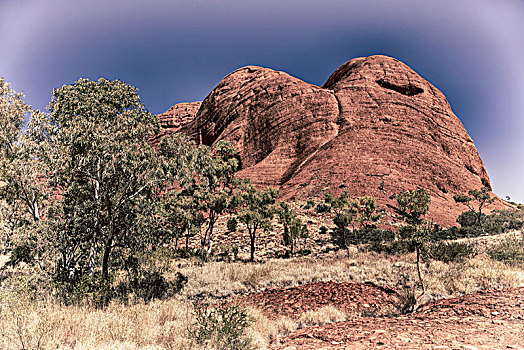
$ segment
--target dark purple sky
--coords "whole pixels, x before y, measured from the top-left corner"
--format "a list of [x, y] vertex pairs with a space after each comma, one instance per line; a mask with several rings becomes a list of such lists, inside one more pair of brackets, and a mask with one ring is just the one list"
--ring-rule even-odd
[[437, 0], [433, 1], [371, 0], [296, 0], [265, 1], [231, 0], [210, 1], [196, 0], [178, 1], [156, 0], [139, 1], [123, 0], [0, 0], [0, 74], [18, 91], [23, 91], [34, 108], [44, 109], [50, 100], [52, 89], [73, 82], [81, 77], [119, 79], [138, 87], [145, 106], [154, 113], [163, 112], [176, 102], [202, 100], [225, 75], [242, 66], [258, 65], [284, 71], [320, 86], [339, 65], [354, 57], [383, 54], [398, 58], [439, 88], [444, 93], [476, 144], [497, 194], [524, 203], [524, 0]]

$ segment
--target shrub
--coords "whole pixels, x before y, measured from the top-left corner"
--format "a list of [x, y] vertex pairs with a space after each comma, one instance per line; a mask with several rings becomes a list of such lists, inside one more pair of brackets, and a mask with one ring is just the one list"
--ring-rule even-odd
[[252, 321], [248, 315], [246, 309], [239, 305], [223, 303], [215, 307], [208, 307], [198, 302], [195, 306], [195, 316], [196, 322], [189, 331], [190, 338], [194, 339], [198, 344], [207, 348], [224, 349], [253, 349], [252, 340], [245, 335], [245, 331]]
[[386, 242], [393, 241], [395, 237], [395, 233], [390, 229], [383, 230], [376, 228], [372, 228], [370, 229], [362, 229], [359, 231], [359, 235], [361, 238], [362, 242], [366, 243], [379, 242]]
[[320, 225], [319, 232], [319, 233], [323, 235], [326, 234], [327, 234], [328, 230], [328, 228], [326, 226], [322, 225], [321, 227]]
[[415, 251], [415, 247], [409, 241], [405, 240], [397, 240], [395, 241], [387, 242], [375, 241], [371, 242], [367, 248], [369, 251], [373, 251], [379, 253], [385, 253], [389, 255], [402, 254], [406, 254], [411, 253]]
[[508, 264], [513, 265], [520, 265], [524, 264], [524, 239], [513, 236], [504, 239], [500, 242], [489, 249], [487, 252], [490, 257], [495, 260], [502, 261]]
[[431, 232], [430, 239], [430, 240], [434, 242], [444, 240], [453, 240], [462, 237], [462, 229], [455, 226], [448, 228], [443, 228], [439, 227]]
[[111, 299], [115, 296], [112, 284], [113, 276], [102, 277], [101, 273], [94, 273], [91, 275], [85, 274], [81, 274], [75, 279], [66, 280], [60, 279], [55, 279], [55, 286], [58, 292], [58, 296], [63, 303], [67, 305], [80, 305], [85, 304], [92, 305], [97, 308], [102, 308], [108, 305]]
[[139, 275], [131, 276], [125, 281], [120, 282], [115, 288], [112, 295], [126, 304], [129, 300], [129, 296], [132, 292], [136, 299], [140, 299], [146, 303], [148, 303], [153, 300], [168, 298], [181, 291], [184, 286], [187, 282], [188, 278], [179, 272], [177, 272], [175, 280], [171, 281], [167, 281], [163, 275], [158, 271], [148, 272], [150, 271], [140, 271]]
[[317, 213], [327, 213], [331, 211], [331, 206], [329, 204], [323, 203], [318, 203], [315, 209]]
[[304, 205], [304, 209], [308, 210], [314, 207], [315, 205], [315, 201], [311, 199], [308, 199], [306, 204]]
[[524, 226], [524, 210], [520, 209], [512, 210], [496, 211], [490, 216], [492, 220], [496, 226], [500, 227], [500, 231], [505, 232], [513, 230], [521, 230]]
[[467, 258], [475, 256], [476, 252], [474, 246], [471, 244], [466, 243], [450, 242], [442, 242], [431, 246], [429, 253], [431, 257], [436, 260], [442, 261], [446, 263], [453, 262], [460, 262]]
[[227, 224], [227, 228], [229, 232], [237, 232], [238, 222], [236, 218], [230, 218], [232, 219], [228, 219]]
[[198, 249], [186, 248], [181, 248], [176, 250], [176, 256], [177, 258], [186, 259], [194, 257], [200, 255], [200, 253]]
[[17, 246], [12, 250], [10, 258], [6, 265], [16, 266], [18, 263], [23, 262], [31, 265], [34, 263], [35, 245], [28, 242], [24, 242]]

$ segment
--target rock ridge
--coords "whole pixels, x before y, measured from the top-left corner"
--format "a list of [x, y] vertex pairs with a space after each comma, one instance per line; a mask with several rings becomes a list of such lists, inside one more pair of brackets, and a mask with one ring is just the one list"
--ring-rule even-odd
[[[486, 186], [491, 189], [489, 178], [473, 142], [441, 92], [409, 67], [395, 58], [378, 55], [351, 59], [339, 67], [320, 88], [283, 72], [255, 66], [242, 67], [227, 75], [202, 102], [177, 104], [159, 116], [164, 131], [155, 138], [156, 142], [166, 134], [183, 131], [198, 143], [209, 145], [223, 139], [230, 140], [240, 152], [241, 168], [237, 175], [249, 178], [255, 185], [280, 187], [285, 199], [303, 199], [322, 196], [328, 190], [335, 193], [345, 191], [352, 196], [373, 195], [383, 204], [388, 203], [390, 194], [403, 188], [425, 187], [432, 196], [430, 218], [443, 225], [452, 225], [463, 208], [454, 203], [453, 195]], [[500, 200], [491, 206], [501, 209], [505, 206]]]

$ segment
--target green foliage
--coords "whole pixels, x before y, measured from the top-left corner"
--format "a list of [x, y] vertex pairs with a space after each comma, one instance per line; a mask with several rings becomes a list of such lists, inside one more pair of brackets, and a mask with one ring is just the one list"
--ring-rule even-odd
[[114, 290], [114, 296], [125, 303], [129, 302], [129, 295], [134, 293], [134, 297], [141, 300], [146, 303], [148, 303], [153, 300], [168, 298], [181, 291], [187, 282], [188, 278], [179, 272], [177, 272], [176, 277], [173, 281], [167, 281], [165, 277], [158, 271], [148, 271], [142, 270], [137, 274], [132, 276], [125, 281], [119, 283]]
[[316, 212], [320, 214], [323, 213], [327, 213], [331, 211], [331, 208], [329, 204], [325, 203], [318, 203], [316, 207], [315, 208]]
[[279, 195], [279, 191], [271, 187], [268, 187], [263, 190], [259, 190], [248, 182], [244, 182], [241, 187], [240, 200], [240, 208], [238, 214], [238, 220], [247, 227], [250, 240], [250, 261], [254, 261], [254, 256], [256, 245], [257, 232], [261, 229], [265, 231], [272, 229], [271, 220], [274, 216], [275, 210], [274, 206]]
[[490, 248], [487, 252], [492, 259], [504, 262], [510, 265], [524, 265], [524, 239], [513, 236], [509, 236]]
[[495, 211], [490, 216], [490, 220], [495, 227], [499, 228], [499, 232], [506, 232], [514, 230], [521, 230], [524, 226], [524, 209], [517, 209], [515, 210], [511, 210]]
[[[37, 156], [38, 144], [29, 136], [34, 125], [25, 123], [25, 117], [31, 115], [32, 120], [41, 118], [42, 113], [31, 110], [30, 106], [25, 103], [23, 94], [15, 92], [4, 79], [0, 77], [0, 245], [4, 254], [10, 249], [12, 242], [20, 236], [27, 236], [27, 231], [33, 231], [41, 217], [48, 193], [45, 187], [45, 179], [41, 177], [46, 173], [46, 166]], [[21, 132], [26, 127], [26, 133]]]
[[103, 276], [99, 273], [94, 273], [90, 275], [85, 274], [81, 275], [74, 280], [55, 280], [55, 288], [58, 292], [58, 296], [63, 303], [67, 305], [91, 305], [97, 308], [101, 308], [107, 306], [113, 297], [113, 292], [112, 288], [113, 276]]
[[201, 239], [201, 257], [206, 260], [213, 248], [215, 223], [222, 215], [235, 212], [240, 203], [238, 192], [239, 181], [232, 176], [239, 166], [238, 155], [231, 142], [222, 140], [216, 143], [212, 148], [202, 145], [193, 151], [193, 172], [195, 176], [190, 184], [185, 186], [183, 191], [178, 195], [178, 199], [183, 205], [185, 211], [189, 211], [190, 227], [197, 228]]
[[314, 207], [315, 207], [315, 201], [312, 199], [308, 199], [305, 205], [304, 204], [304, 209], [308, 210]]
[[227, 224], [227, 228], [229, 232], [237, 232], [238, 222], [236, 218], [230, 218], [232, 219], [228, 219]]
[[373, 225], [381, 219], [382, 213], [379, 208], [375, 198], [368, 196], [359, 197], [351, 201], [351, 209], [355, 214], [355, 221], [360, 224], [361, 229], [367, 231], [370, 229], [376, 227]]
[[375, 199], [369, 196], [359, 197], [352, 200], [348, 197], [346, 193], [342, 193], [338, 198], [329, 193], [325, 197], [325, 202], [328, 204], [335, 214], [333, 221], [336, 227], [331, 232], [333, 243], [342, 248], [348, 248], [350, 244], [356, 244], [357, 246], [368, 237], [372, 230], [376, 228], [376, 224], [380, 219], [383, 211], [379, 208]]
[[395, 254], [403, 255], [415, 252], [415, 248], [410, 241], [402, 240], [398, 240], [387, 242], [383, 242], [376, 240], [378, 241], [373, 241], [368, 245], [367, 250], [374, 251], [378, 253], [385, 253], [389, 255], [397, 255]]
[[430, 247], [429, 254], [433, 259], [445, 262], [445, 263], [454, 262], [461, 262], [476, 255], [476, 251], [473, 245], [468, 243], [450, 242], [440, 242], [435, 244]]
[[[333, 222], [335, 226], [331, 233], [331, 238], [334, 244], [342, 248], [350, 249], [349, 248], [352, 232], [349, 228], [350, 225], [353, 225], [353, 221], [355, 217], [354, 212], [349, 209], [350, 200], [345, 192], [337, 197], [330, 193], [326, 193], [324, 200], [327, 206], [329, 206], [335, 215]], [[347, 252], [349, 257], [349, 250]]]
[[296, 212], [290, 208], [289, 204], [285, 202], [280, 202], [276, 210], [280, 222], [283, 226], [283, 241], [284, 245], [290, 247], [290, 253], [292, 256], [295, 252], [295, 248], [300, 238], [304, 239], [310, 236], [306, 224], [303, 224], [301, 219], [297, 217]]
[[[175, 169], [185, 153], [175, 147], [165, 156], [155, 151], [148, 141], [151, 133], [159, 130], [159, 119], [147, 111], [140, 101], [136, 88], [119, 81], [80, 79], [74, 83], [54, 90], [47, 117], [32, 119], [28, 133], [39, 146], [38, 159], [44, 162], [49, 169], [47, 177], [56, 196], [48, 210], [42, 230], [56, 254], [56, 280], [68, 286], [78, 283], [81, 290], [85, 285], [88, 293], [96, 289], [96, 272], [100, 270], [102, 279], [109, 279], [113, 261], [118, 257], [134, 254], [161, 244], [166, 231], [160, 230], [159, 199], [165, 183], [181, 179], [184, 169]], [[74, 291], [76, 287], [68, 287], [64, 289]]]
[[422, 255], [426, 253], [426, 245], [429, 240], [434, 229], [434, 227], [431, 223], [426, 221], [423, 217], [429, 210], [430, 198], [429, 193], [424, 189], [419, 188], [415, 190], [403, 190], [399, 193], [393, 194], [390, 198], [395, 200], [395, 205], [389, 205], [397, 217], [405, 222], [406, 226], [401, 227], [398, 232], [401, 238], [407, 242], [408, 246], [414, 247], [416, 254], [416, 262], [419, 281], [422, 288], [422, 293], [417, 299], [417, 301], [413, 309], [416, 309], [418, 302], [425, 294], [425, 287], [420, 266]]
[[35, 244], [31, 242], [26, 241], [17, 246], [12, 250], [9, 261], [8, 260], [7, 265], [16, 266], [18, 263], [23, 262], [32, 265], [35, 259]]
[[[496, 198], [491, 198], [490, 193], [490, 188], [484, 187], [479, 190], [475, 190], [473, 189], [468, 191], [468, 195], [462, 194], [458, 194], [453, 196], [455, 202], [463, 204], [468, 208], [470, 213], [473, 213], [474, 217], [474, 224], [478, 226], [481, 231], [485, 232], [485, 224], [484, 222], [485, 216], [482, 212], [483, 208], [493, 202]], [[469, 227], [474, 226], [468, 221], [471, 221], [471, 214], [468, 214], [469, 217], [461, 217], [462, 221]], [[476, 205], [473, 203], [474, 201]]]
[[417, 226], [423, 224], [423, 216], [428, 213], [430, 200], [429, 193], [424, 189], [419, 188], [415, 190], [403, 190], [399, 193], [391, 195], [389, 198], [395, 200], [397, 206], [390, 206], [399, 219], [412, 226]]
[[230, 349], [235, 350], [254, 349], [251, 339], [244, 333], [252, 321], [247, 313], [246, 309], [239, 305], [223, 303], [215, 307], [208, 307], [198, 302], [195, 306], [195, 317], [196, 321], [189, 333], [190, 338], [194, 339], [196, 343], [207, 348], [214, 349]]

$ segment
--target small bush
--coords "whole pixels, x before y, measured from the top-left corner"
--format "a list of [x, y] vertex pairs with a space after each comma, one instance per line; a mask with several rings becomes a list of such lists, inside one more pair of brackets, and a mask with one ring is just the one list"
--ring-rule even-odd
[[102, 308], [108, 305], [110, 301], [115, 295], [112, 286], [112, 275], [105, 278], [99, 273], [95, 273], [91, 275], [87, 274], [80, 275], [76, 278], [71, 280], [66, 280], [56, 279], [55, 284], [60, 300], [66, 305], [83, 305], [85, 304], [92, 305], [97, 308]]
[[176, 256], [177, 258], [186, 259], [201, 255], [198, 249], [187, 248], [181, 248], [176, 250]]
[[314, 207], [315, 205], [315, 204], [314, 200], [310, 199], [308, 199], [306, 204], [304, 205], [304, 209], [308, 210]]
[[367, 248], [369, 251], [373, 251], [379, 253], [385, 253], [389, 255], [401, 254], [402, 255], [414, 252], [415, 248], [409, 241], [405, 240], [395, 240], [397, 241], [386, 242], [374, 241], [369, 244]]
[[504, 262], [511, 265], [524, 265], [524, 239], [512, 236], [506, 238], [500, 242], [489, 249], [488, 249], [487, 253], [492, 259]]
[[216, 307], [208, 307], [198, 302], [195, 306], [195, 316], [196, 322], [189, 331], [189, 336], [196, 341], [196, 343], [207, 348], [222, 349], [253, 349], [252, 340], [245, 335], [245, 331], [252, 321], [248, 315], [247, 311], [242, 306], [238, 305], [223, 303]]
[[398, 294], [398, 302], [394, 304], [395, 308], [403, 315], [408, 314], [413, 312], [417, 303], [417, 299], [415, 294], [417, 290], [412, 286], [404, 285], [402, 289]]
[[376, 228], [369, 229], [360, 229], [358, 235], [363, 243], [382, 242], [388, 242], [393, 241], [395, 237], [395, 234], [391, 229], [383, 230]]
[[187, 282], [187, 277], [177, 271], [175, 281], [167, 281], [163, 275], [158, 271], [148, 272], [150, 271], [141, 271], [138, 275], [130, 278], [126, 281], [121, 282], [115, 287], [113, 295], [125, 303], [127, 303], [129, 299], [129, 295], [133, 293], [136, 299], [140, 299], [146, 303], [156, 299], [164, 299], [172, 296], [181, 291], [184, 286]]
[[238, 222], [236, 218], [232, 218], [227, 221], [227, 228], [229, 232], [237, 232]]
[[329, 204], [323, 203], [318, 203], [315, 209], [317, 213], [327, 213], [331, 211], [331, 206]]
[[319, 229], [319, 233], [323, 235], [326, 234], [327, 234], [328, 230], [328, 228], [326, 226], [322, 225]]
[[12, 250], [11, 254], [10, 259], [6, 264], [7, 265], [16, 266], [18, 263], [23, 262], [31, 265], [34, 263], [35, 245], [29, 242], [25, 242], [19, 245], [18, 245]]
[[460, 262], [465, 259], [470, 258], [476, 255], [475, 247], [471, 244], [465, 243], [452, 242], [448, 243], [446, 242], [442, 242], [432, 246], [430, 249], [430, 255], [433, 259], [441, 261], [446, 263], [453, 262]]
[[524, 226], [524, 210], [520, 209], [515, 210], [496, 211], [490, 216], [492, 221], [499, 227], [501, 232], [505, 232], [513, 230], [521, 230]]

